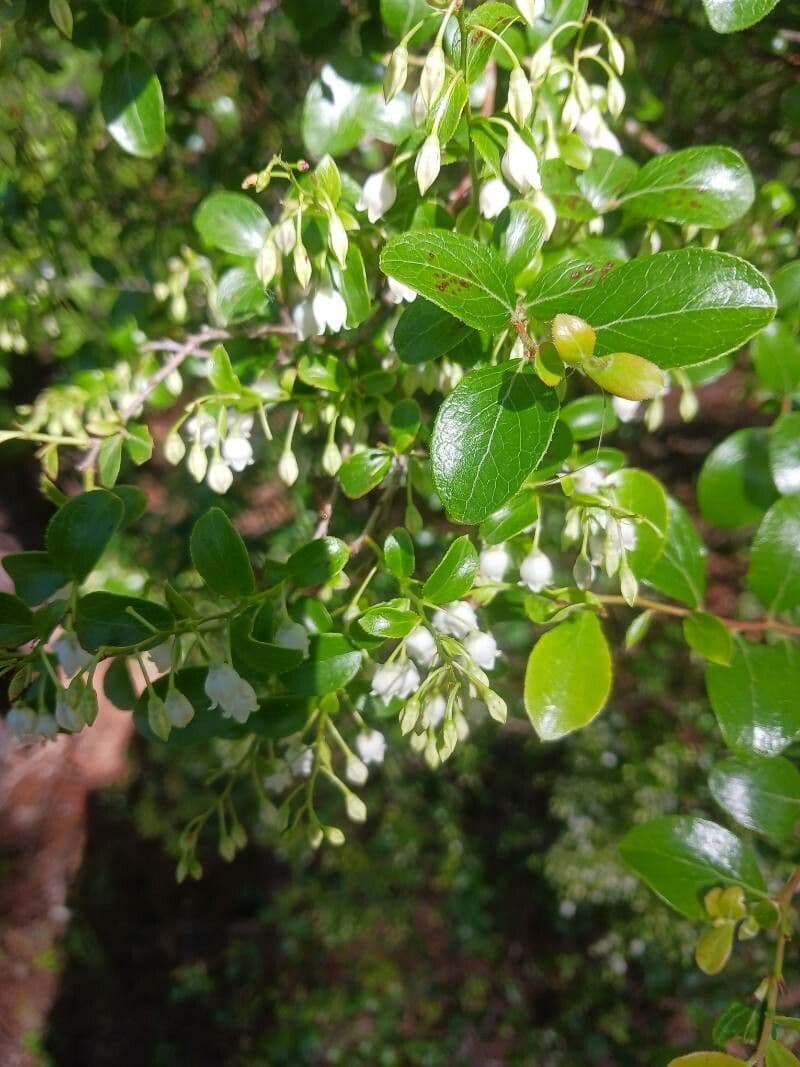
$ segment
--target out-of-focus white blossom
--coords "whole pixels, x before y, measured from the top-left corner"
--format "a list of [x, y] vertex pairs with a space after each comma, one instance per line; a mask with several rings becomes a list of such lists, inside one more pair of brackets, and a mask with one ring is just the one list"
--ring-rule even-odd
[[500, 215], [510, 202], [511, 195], [510, 191], [503, 181], [498, 178], [494, 178], [484, 183], [481, 187], [479, 195], [479, 207], [481, 215], [487, 219], [493, 219]]
[[391, 277], [387, 277], [387, 296], [391, 304], [398, 304], [402, 302], [413, 302], [418, 295], [416, 291]]
[[370, 223], [374, 223], [385, 215], [395, 203], [397, 196], [397, 186], [393, 168], [389, 167], [371, 175], [365, 182], [357, 206], [357, 210], [366, 211]]
[[509, 130], [506, 150], [501, 161], [501, 169], [507, 181], [524, 194], [541, 187], [541, 180], [538, 161], [536, 154], [515, 130]]
[[386, 743], [384, 736], [378, 730], [364, 730], [357, 735], [355, 743], [356, 750], [362, 761], [367, 765], [383, 763], [385, 755]]
[[420, 674], [412, 662], [383, 664], [379, 667], [372, 679], [372, 694], [389, 703], [395, 696], [404, 699], [416, 692], [420, 684]]
[[612, 407], [619, 420], [624, 423], [630, 422], [635, 420], [641, 408], [641, 402], [614, 396], [612, 399]]
[[229, 490], [233, 481], [233, 475], [229, 466], [222, 459], [216, 458], [211, 461], [209, 466], [207, 478], [207, 484], [215, 493], [224, 494]]
[[450, 635], [458, 639], [463, 639], [470, 632], [478, 629], [477, 617], [474, 608], [465, 601], [450, 602], [435, 611], [432, 621], [434, 628], [441, 633]]

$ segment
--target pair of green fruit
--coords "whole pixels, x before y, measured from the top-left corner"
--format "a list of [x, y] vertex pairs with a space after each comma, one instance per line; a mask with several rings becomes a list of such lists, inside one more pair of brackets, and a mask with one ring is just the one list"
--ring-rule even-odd
[[586, 321], [576, 316], [561, 313], [554, 318], [552, 325], [552, 340], [559, 357], [564, 363], [578, 368], [603, 389], [613, 395], [632, 401], [652, 400], [663, 392], [667, 383], [667, 376], [661, 369], [647, 359], [631, 353], [615, 353], [605, 356], [595, 356], [596, 333]]

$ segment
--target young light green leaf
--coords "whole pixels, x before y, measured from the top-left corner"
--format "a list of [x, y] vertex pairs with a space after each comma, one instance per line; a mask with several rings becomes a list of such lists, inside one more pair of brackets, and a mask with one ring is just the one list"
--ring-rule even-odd
[[420, 294], [466, 324], [480, 330], [493, 331], [504, 328], [510, 323], [515, 303], [514, 284], [507, 268], [493, 249], [482, 245], [470, 238], [439, 229], [410, 231], [394, 237], [386, 244], [381, 255], [381, 268], [385, 274], [414, 289]]
[[688, 645], [694, 650], [712, 662], [727, 667], [733, 654], [733, 639], [730, 631], [716, 616], [700, 612], [694, 612], [683, 620], [683, 633]]
[[269, 223], [265, 214], [255, 201], [242, 193], [224, 191], [211, 194], [202, 201], [194, 217], [194, 226], [209, 246], [240, 256], [255, 256], [261, 248], [269, 230]]
[[344, 542], [334, 537], [324, 537], [312, 541], [304, 545], [292, 554], [286, 564], [288, 573], [298, 585], [305, 587], [320, 585], [334, 577], [344, 568], [349, 557], [349, 550]]
[[392, 454], [383, 449], [371, 448], [352, 454], [338, 472], [339, 479], [346, 496], [352, 499], [357, 499], [367, 494], [381, 483], [389, 472], [392, 462]]
[[432, 471], [437, 490], [452, 520], [471, 524], [483, 521], [511, 497], [540, 463], [552, 438], [558, 412], [558, 402], [555, 392], [542, 384], [532, 368], [522, 360], [472, 371], [447, 398], [439, 411], [434, 427], [431, 446]]
[[541, 637], [532, 650], [527, 666], [524, 687], [525, 708], [533, 726], [542, 741], [553, 741], [585, 726], [595, 718], [605, 705], [611, 689], [612, 665], [609, 648], [598, 619], [592, 612], [584, 610], [572, 615]]
[[757, 523], [778, 496], [770, 471], [766, 430], [749, 428], [734, 432], [713, 450], [706, 459], [698, 480], [698, 502], [703, 517], [710, 523], [722, 529], [734, 529]]
[[710, 790], [721, 807], [743, 826], [778, 839], [787, 839], [793, 836], [800, 819], [800, 771], [788, 760], [781, 756], [770, 758], [751, 756], [732, 758], [724, 761], [714, 768], [709, 779]]
[[125, 151], [133, 155], [148, 158], [156, 155], [162, 150], [165, 140], [165, 117], [163, 93], [158, 77], [146, 61], [136, 53], [127, 53], [105, 73], [101, 90], [100, 99], [103, 116], [110, 134]]
[[771, 472], [776, 486], [780, 493], [787, 495], [800, 493], [800, 412], [792, 412], [778, 418], [769, 431], [768, 449]]
[[708, 919], [702, 898], [709, 889], [719, 886], [741, 885], [745, 890], [758, 896], [765, 892], [764, 880], [755, 857], [750, 848], [728, 830], [708, 820], [686, 816], [669, 815], [654, 819], [632, 829], [620, 844], [623, 860], [663, 901], [688, 918], [696, 920]]
[[706, 684], [710, 702], [718, 720], [724, 738], [729, 747], [737, 752], [771, 756], [779, 754], [800, 736], [800, 703], [796, 698], [800, 688], [800, 652], [785, 641], [776, 645], [753, 644], [737, 638], [730, 666], [708, 665], [706, 672]]
[[53, 563], [66, 575], [80, 582], [86, 578], [97, 563], [111, 538], [123, 521], [125, 510], [123, 503], [114, 493], [101, 489], [79, 495], [68, 500], [51, 519], [46, 535], [46, 546]]
[[398, 579], [405, 580], [413, 576], [415, 568], [415, 552], [413, 542], [407, 531], [400, 526], [387, 536], [384, 545], [384, 560], [389, 571]]
[[765, 278], [747, 262], [729, 254], [700, 248], [687, 248], [629, 261], [611, 269], [596, 269], [581, 274], [581, 264], [566, 264], [545, 273], [532, 288], [527, 306], [539, 319], [550, 320], [560, 313], [573, 314], [587, 321], [596, 332], [598, 356], [620, 351], [633, 352], [667, 369], [701, 363], [739, 348], [773, 318], [776, 307], [775, 296]]
[[647, 583], [665, 595], [680, 601], [696, 609], [702, 605], [706, 590], [706, 571], [707, 549], [686, 509], [673, 498], [667, 497], [668, 522], [663, 553], [646, 575]]
[[720, 229], [739, 219], [749, 210], [755, 195], [753, 180], [747, 164], [738, 153], [727, 147], [712, 146], [690, 148], [654, 157], [644, 165], [619, 199], [629, 214], [638, 218]]
[[106, 488], [112, 488], [115, 484], [119, 475], [121, 465], [123, 441], [121, 434], [116, 434], [106, 438], [102, 441], [98, 455], [98, 471], [101, 484]]
[[190, 540], [190, 553], [195, 568], [212, 591], [224, 596], [235, 598], [248, 595], [254, 591], [255, 586], [252, 568], [245, 544], [225, 513], [220, 508], [211, 508], [195, 523]]
[[781, 498], [769, 509], [760, 525], [752, 546], [748, 579], [750, 587], [771, 614], [785, 613], [800, 605], [800, 494]]
[[748, 28], [764, 18], [777, 4], [779, 0], [703, 0], [707, 16], [712, 27], [717, 33], [732, 33]]
[[233, 369], [229, 356], [223, 345], [219, 344], [213, 348], [209, 362], [209, 369], [208, 380], [215, 390], [222, 393], [238, 393], [241, 389], [241, 384]]
[[422, 594], [425, 599], [435, 604], [441, 604], [460, 599], [471, 590], [478, 568], [478, 555], [468, 536], [464, 535], [455, 540], [449, 547], [444, 556], [423, 586]]

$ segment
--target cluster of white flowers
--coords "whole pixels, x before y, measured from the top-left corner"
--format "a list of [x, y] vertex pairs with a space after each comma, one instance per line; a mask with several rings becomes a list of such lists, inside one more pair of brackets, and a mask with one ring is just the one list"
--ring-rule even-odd
[[298, 340], [303, 341], [311, 337], [319, 336], [327, 332], [333, 334], [338, 333], [345, 327], [347, 316], [347, 306], [341, 294], [331, 286], [325, 285], [318, 288], [313, 294], [294, 307], [292, 314], [292, 320]]
[[[255, 461], [251, 439], [254, 421], [253, 415], [231, 408], [221, 411], [216, 417], [203, 408], [186, 421], [184, 431], [190, 444], [187, 459], [188, 470], [197, 482], [205, 480], [211, 489], [218, 493], [226, 493], [232, 485], [234, 473], [241, 473]], [[187, 455], [186, 444], [178, 432], [173, 432], [168, 435], [164, 448], [165, 456], [170, 463], [177, 464]]]
[[56, 738], [59, 732], [59, 726], [54, 716], [45, 712], [38, 712], [26, 705], [12, 705], [5, 718], [5, 725], [14, 739], [21, 743], [30, 743], [36, 740], [52, 740]]
[[[553, 584], [554, 572], [552, 563], [548, 556], [536, 546], [520, 562], [519, 571], [521, 582], [532, 591], [537, 593]], [[512, 562], [511, 555], [504, 544], [485, 547], [479, 556], [479, 574], [487, 583], [502, 583], [505, 579]]]

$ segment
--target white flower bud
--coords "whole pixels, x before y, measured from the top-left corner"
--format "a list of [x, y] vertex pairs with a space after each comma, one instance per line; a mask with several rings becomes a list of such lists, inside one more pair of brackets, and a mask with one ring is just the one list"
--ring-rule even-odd
[[175, 465], [179, 464], [185, 456], [186, 448], [184, 441], [179, 434], [175, 432], [171, 432], [165, 440], [164, 447], [164, 455], [166, 459], [170, 464]]
[[624, 423], [627, 423], [635, 420], [641, 407], [641, 402], [614, 396], [612, 399], [612, 407], [619, 420]]
[[362, 823], [366, 821], [367, 815], [367, 808], [363, 801], [353, 793], [348, 793], [346, 797], [346, 808], [347, 816], [354, 822]]
[[61, 690], [57, 693], [55, 714], [56, 722], [64, 730], [73, 734], [83, 729], [86, 724], [79, 710], [79, 701], [75, 700], [75, 695], [69, 691]]
[[405, 647], [406, 653], [422, 667], [429, 667], [433, 662], [437, 653], [437, 647], [433, 635], [428, 628], [420, 624], [413, 629], [406, 638]]
[[294, 453], [290, 450], [287, 450], [282, 453], [277, 466], [277, 471], [279, 479], [287, 486], [291, 486], [296, 482], [299, 475], [299, 467]]
[[522, 127], [526, 125], [533, 109], [533, 98], [532, 89], [524, 70], [521, 66], [515, 66], [510, 74], [507, 108], [515, 122]]
[[379, 731], [373, 730], [361, 731], [357, 736], [355, 744], [358, 754], [365, 764], [382, 764], [385, 756], [386, 744], [385, 738]]
[[193, 718], [195, 713], [192, 705], [188, 698], [179, 690], [173, 687], [168, 692], [164, 702], [167, 715], [171, 726], [177, 728], [184, 728]]
[[515, 130], [509, 131], [506, 150], [501, 162], [501, 169], [507, 181], [524, 194], [541, 187], [541, 182], [538, 161], [535, 153]]
[[213, 459], [209, 467], [207, 479], [208, 486], [216, 493], [223, 494], [229, 490], [233, 481], [233, 474], [227, 464], [222, 459]]
[[620, 567], [620, 587], [621, 593], [626, 602], [629, 606], [633, 607], [636, 601], [638, 594], [638, 582], [626, 559], [623, 558]]
[[365, 181], [360, 198], [356, 206], [358, 210], [367, 211], [369, 222], [374, 223], [389, 211], [397, 199], [397, 185], [393, 169], [389, 167], [372, 175]]
[[208, 466], [208, 462], [205, 450], [199, 441], [195, 441], [190, 450], [187, 464], [189, 472], [198, 483], [202, 481], [206, 474]]
[[415, 126], [419, 127], [423, 125], [427, 116], [427, 107], [421, 94], [418, 90], [413, 94], [411, 112], [413, 121]]
[[272, 230], [271, 236], [277, 248], [282, 254], [287, 255], [291, 253], [295, 246], [297, 236], [295, 224], [292, 219], [285, 219]]
[[264, 243], [256, 256], [255, 265], [255, 272], [261, 283], [265, 286], [269, 285], [278, 271], [279, 261], [278, 251], [273, 240], [267, 239]]
[[624, 109], [626, 97], [625, 91], [620, 80], [616, 78], [610, 78], [607, 87], [607, 98], [608, 110], [612, 116], [617, 117], [621, 114]]
[[419, 719], [420, 713], [420, 706], [418, 700], [412, 696], [407, 702], [401, 713], [400, 720], [401, 735], [405, 736], [415, 728]]
[[309, 651], [309, 636], [307, 630], [300, 623], [288, 623], [278, 629], [275, 638], [275, 643], [282, 647], [301, 651], [304, 656], [307, 656]]
[[447, 702], [444, 696], [440, 693], [426, 699], [423, 708], [423, 725], [428, 728], [437, 729], [445, 718], [447, 706]]
[[508, 715], [506, 702], [496, 693], [490, 690], [485, 693], [485, 702], [491, 718], [501, 724], [504, 724], [507, 720]]
[[387, 104], [402, 91], [406, 83], [408, 75], [408, 50], [402, 43], [393, 51], [386, 69], [383, 84], [384, 99]]
[[91, 657], [80, 645], [74, 633], [64, 632], [54, 644], [53, 649], [60, 666], [66, 676], [71, 678], [90, 662]]
[[445, 77], [445, 57], [443, 49], [440, 45], [434, 45], [431, 49], [426, 58], [420, 78], [419, 92], [428, 110], [433, 106], [440, 94], [444, 85]]
[[325, 838], [332, 847], [339, 847], [345, 844], [346, 838], [342, 830], [337, 827], [329, 826], [325, 828], [324, 833]]
[[582, 590], [588, 590], [594, 580], [595, 574], [595, 568], [591, 561], [584, 556], [579, 556], [573, 568], [573, 575], [576, 585]]
[[509, 190], [502, 180], [496, 178], [490, 180], [482, 185], [479, 194], [479, 207], [481, 215], [487, 219], [493, 219], [500, 215], [510, 202], [511, 195]]
[[544, 80], [548, 72], [552, 60], [553, 52], [552, 41], [548, 38], [533, 55], [531, 62], [531, 80], [538, 84]]
[[699, 403], [696, 393], [691, 389], [685, 389], [681, 396], [679, 404], [679, 411], [681, 419], [686, 422], [691, 421], [696, 417], [699, 409]]
[[345, 770], [345, 776], [351, 784], [360, 786], [365, 784], [368, 778], [369, 773], [366, 764], [356, 757], [352, 757], [347, 760]]
[[237, 673], [229, 663], [223, 662], [212, 665], [209, 669], [205, 684], [205, 691], [211, 702], [212, 709], [220, 706], [225, 717], [232, 718], [241, 723], [246, 722], [250, 715], [258, 709], [257, 697], [251, 685]]
[[340, 450], [333, 440], [327, 443], [323, 452], [321, 464], [324, 472], [331, 476], [335, 476], [342, 464], [342, 459]]
[[498, 656], [498, 649], [495, 639], [491, 634], [475, 631], [467, 636], [464, 641], [464, 647], [468, 654], [477, 666], [485, 670], [493, 670]]
[[510, 556], [504, 544], [490, 546], [482, 550], [479, 557], [479, 573], [487, 580], [493, 582], [502, 582], [510, 564]]
[[533, 26], [536, 20], [543, 16], [545, 8], [545, 0], [515, 0], [518, 9], [523, 17], [529, 25]]
[[395, 696], [404, 699], [412, 695], [419, 688], [420, 680], [419, 672], [411, 662], [385, 664], [380, 666], [373, 677], [371, 692], [388, 704]]
[[293, 264], [294, 272], [298, 282], [303, 289], [307, 289], [311, 280], [312, 272], [312, 265], [306, 249], [301, 240], [297, 240], [294, 247], [293, 254]]
[[570, 93], [567, 97], [562, 110], [561, 119], [563, 126], [569, 131], [574, 130], [577, 125], [582, 113], [579, 102], [575, 94]]
[[625, 52], [620, 42], [616, 37], [610, 36], [608, 41], [609, 57], [612, 66], [620, 77], [624, 73], [625, 63]]
[[331, 213], [328, 217], [328, 240], [329, 246], [335, 257], [342, 268], [346, 267], [347, 254], [349, 246], [349, 240], [344, 226], [337, 213]]
[[435, 134], [431, 134], [426, 139], [417, 155], [415, 162], [415, 173], [421, 195], [424, 195], [437, 178], [441, 168], [441, 152], [438, 138]]
[[36, 729], [37, 733], [44, 739], [49, 740], [53, 740], [58, 736], [59, 730], [58, 724], [53, 716], [46, 712], [38, 714]]
[[545, 232], [548, 239], [552, 234], [557, 221], [557, 214], [555, 206], [550, 198], [540, 191], [536, 191], [531, 201], [533, 205], [542, 215], [545, 222]]
[[520, 577], [523, 583], [533, 592], [537, 593], [552, 585], [554, 577], [554, 571], [552, 563], [546, 554], [537, 548], [532, 550], [524, 559], [520, 567]]
[[445, 605], [434, 613], [432, 622], [435, 629], [440, 633], [462, 639], [467, 636], [470, 632], [478, 629], [477, 617], [474, 608], [465, 601], [457, 601]]

